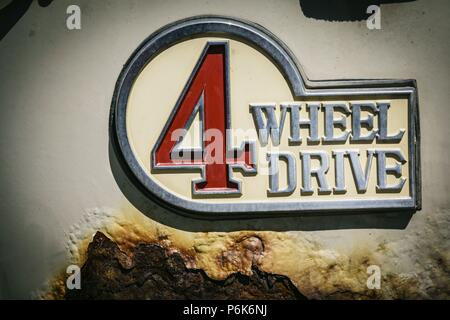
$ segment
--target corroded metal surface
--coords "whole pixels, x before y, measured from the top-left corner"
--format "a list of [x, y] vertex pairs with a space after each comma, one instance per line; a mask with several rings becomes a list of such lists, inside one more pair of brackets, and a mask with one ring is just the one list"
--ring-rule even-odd
[[[225, 286], [232, 280], [246, 279], [257, 283], [267, 281], [267, 275], [276, 274], [285, 277], [287, 283], [292, 283], [302, 295], [309, 299], [394, 299], [449, 298], [448, 279], [450, 275], [447, 254], [430, 248], [431, 230], [415, 231], [426, 236], [427, 241], [416, 238], [415, 245], [409, 247], [410, 238], [396, 241], [375, 241], [358, 240], [358, 246], [344, 248], [337, 238], [332, 245], [307, 232], [240, 231], [234, 232], [188, 232], [174, 229], [151, 220], [133, 208], [116, 211], [97, 209], [86, 214], [80, 223], [71, 228], [67, 245], [71, 258], [71, 263], [81, 266], [86, 265], [81, 274], [83, 292], [68, 292], [65, 282], [68, 276], [64, 271], [54, 278], [49, 287], [40, 297], [54, 299], [69, 297], [105, 296], [97, 295], [99, 281], [109, 286], [116, 286], [109, 280], [129, 281], [130, 285], [153, 277], [144, 269], [138, 267], [136, 253], [146, 261], [156, 261], [158, 254], [171, 262], [166, 264], [166, 271], [170, 272], [172, 263], [185, 267], [185, 271], [193, 277], [202, 277], [202, 282]], [[371, 265], [380, 265], [382, 269], [381, 289], [377, 290], [367, 289], [367, 268]], [[109, 239], [107, 245], [116, 248], [111, 251], [100, 246], [93, 252], [88, 249], [97, 231], [102, 231]], [[110, 263], [118, 267], [111, 273], [104, 272], [102, 280], [95, 277], [95, 270]], [[418, 263], [427, 263], [430, 267], [429, 271], [421, 271], [415, 267]], [[120, 274], [134, 267], [133, 278], [127, 278]], [[406, 254], [409, 258], [409, 264], [399, 259]], [[216, 287], [215, 295], [227, 289]], [[94, 279], [98, 284], [88, 283], [89, 279]]]
[[236, 273], [223, 280], [214, 280], [207, 276], [203, 270], [193, 269], [187, 269], [183, 260], [178, 253], [166, 254], [165, 249], [160, 246], [152, 244], [139, 244], [134, 248], [131, 257], [120, 250], [117, 245], [103, 234], [98, 232], [89, 246], [87, 260], [82, 269], [81, 275], [82, 283], [81, 290], [68, 291], [65, 296], [66, 299], [300, 299], [304, 298], [288, 278], [284, 276], [266, 273], [253, 266], [251, 275]]

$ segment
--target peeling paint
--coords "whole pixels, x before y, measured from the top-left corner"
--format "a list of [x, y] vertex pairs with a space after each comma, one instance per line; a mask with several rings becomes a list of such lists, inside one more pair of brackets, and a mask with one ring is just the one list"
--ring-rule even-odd
[[117, 244], [100, 232], [97, 232], [89, 245], [87, 259], [80, 272], [80, 290], [67, 290], [63, 298], [71, 300], [76, 299], [191, 299], [274, 299], [290, 300], [305, 299], [287, 277], [280, 275], [263, 272], [256, 267], [252, 267], [252, 271], [248, 276], [241, 273], [234, 273], [225, 279], [221, 280], [210, 279], [202, 269], [188, 269], [180, 254], [174, 252], [170, 253], [158, 244], [152, 244], [142, 243], [135, 246], [129, 255], [118, 248]]
[[[304, 296], [311, 299], [380, 299], [449, 298], [449, 252], [436, 249], [420, 253], [421, 260], [416, 260], [421, 243], [409, 236], [404, 239], [396, 241], [355, 241], [353, 246], [343, 247], [336, 240], [332, 245], [326, 242], [320, 233], [296, 232], [249, 231], [227, 232], [186, 232], [163, 225], [148, 218], [132, 207], [118, 211], [98, 208], [88, 211], [80, 223], [69, 230], [67, 246], [72, 263], [81, 265], [85, 262], [87, 247], [96, 231], [101, 231], [114, 241], [126, 254], [132, 254], [134, 248], [140, 244], [157, 244], [163, 247], [168, 254], [179, 253], [188, 268], [203, 270], [211, 279], [222, 280], [237, 272], [246, 275], [252, 275], [252, 268], [256, 267], [265, 272], [287, 276]], [[368, 276], [366, 268], [371, 265], [379, 265], [382, 271], [381, 286], [379, 290], [368, 289], [366, 283]], [[61, 280], [64, 276], [59, 275], [43, 297], [48, 298], [62, 298], [63, 292]], [[406, 245], [413, 243], [413, 249]], [[404, 261], [410, 261], [411, 265]]]

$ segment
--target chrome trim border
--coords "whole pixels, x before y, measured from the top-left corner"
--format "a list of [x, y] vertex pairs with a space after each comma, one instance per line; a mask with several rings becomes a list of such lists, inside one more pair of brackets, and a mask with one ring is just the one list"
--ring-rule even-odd
[[[343, 213], [363, 211], [372, 212], [408, 210], [414, 212], [421, 209], [420, 135], [417, 85], [415, 80], [394, 80], [390, 79], [374, 80], [328, 80], [312, 81], [307, 78], [290, 50], [276, 37], [260, 25], [234, 18], [219, 16], [196, 16], [170, 24], [158, 30], [147, 38], [133, 53], [123, 68], [116, 83], [111, 109], [110, 132], [115, 135], [114, 139], [118, 145], [121, 155], [134, 176], [151, 198], [169, 209], [199, 218], [219, 218], [258, 217], [271, 216], [275, 213], [287, 216], [297, 213], [325, 213], [338, 212]], [[284, 76], [289, 85], [294, 96], [306, 101], [321, 98], [357, 99], [361, 97], [365, 99], [387, 99], [397, 97], [408, 99], [409, 125], [409, 186], [411, 196], [386, 199], [328, 200], [275, 203], [265, 202], [211, 203], [187, 200], [168, 192], [149, 177], [140, 166], [133, 153], [127, 137], [126, 122], [126, 113], [128, 97], [135, 80], [143, 68], [162, 51], [182, 41], [203, 36], [216, 36], [239, 40], [252, 46], [270, 58]]]

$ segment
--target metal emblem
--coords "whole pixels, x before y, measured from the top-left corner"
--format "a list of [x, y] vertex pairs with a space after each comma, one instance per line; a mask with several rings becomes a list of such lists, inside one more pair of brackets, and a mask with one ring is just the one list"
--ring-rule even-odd
[[136, 49], [124, 67], [117, 82], [112, 104], [112, 132], [124, 161], [138, 182], [149, 195], [173, 209], [203, 217], [259, 216], [274, 213], [403, 210], [414, 211], [420, 209], [420, 188], [419, 125], [416, 82], [412, 80], [362, 80], [312, 81], [307, 79], [293, 55], [283, 43], [263, 27], [233, 18], [214, 16], [200, 16], [176, 22], [155, 32]]

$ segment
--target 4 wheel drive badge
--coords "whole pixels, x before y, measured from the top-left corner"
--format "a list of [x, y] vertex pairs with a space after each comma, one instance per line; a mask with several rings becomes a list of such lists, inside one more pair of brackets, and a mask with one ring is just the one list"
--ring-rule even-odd
[[211, 216], [274, 213], [402, 209], [414, 211], [420, 208], [419, 128], [416, 85], [414, 80], [372, 80], [310, 81], [303, 74], [293, 55], [282, 42], [263, 28], [254, 24], [224, 17], [206, 17], [202, 16], [180, 21], [165, 27], [149, 37], [133, 54], [125, 66], [117, 82], [112, 107], [114, 137], [124, 161], [138, 182], [145, 187], [149, 195], [180, 211]]

